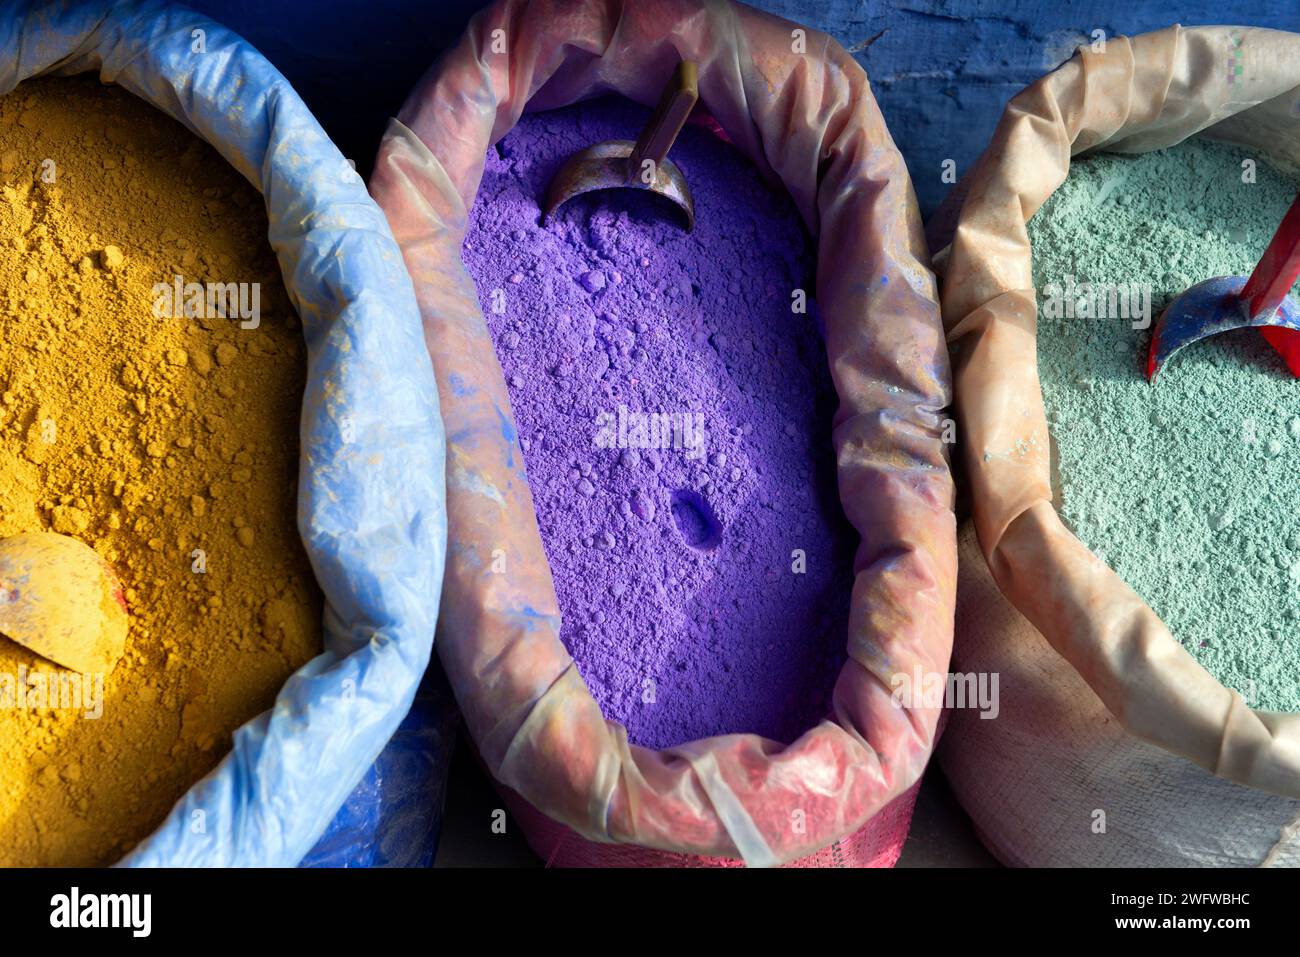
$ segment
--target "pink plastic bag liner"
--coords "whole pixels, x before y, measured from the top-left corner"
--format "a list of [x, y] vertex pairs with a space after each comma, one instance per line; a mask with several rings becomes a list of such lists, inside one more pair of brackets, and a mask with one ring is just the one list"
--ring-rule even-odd
[[[416, 287], [448, 434], [449, 556], [437, 645], [475, 742], [492, 775], [543, 812], [593, 841], [630, 843], [689, 854], [741, 857], [751, 865], [772, 865], [804, 856], [856, 830], [918, 780], [933, 746], [939, 707], [897, 707], [891, 681], [896, 674], [945, 672], [950, 655], [955, 587], [953, 487], [940, 434], [951, 385], [937, 299], [910, 181], [858, 65], [830, 38], [742, 6], [697, 0], [529, 3], [510, 0], [479, 13], [460, 42], [418, 85], [382, 143], [370, 189], [390, 220]], [[697, 61], [702, 106], [761, 171], [788, 190], [819, 247], [817, 293], [839, 405], [833, 432], [845, 513], [863, 537], [856, 558], [846, 665], [834, 689], [832, 715], [788, 746], [745, 733], [720, 736], [656, 752], [629, 744], [625, 728], [604, 718], [559, 638], [560, 618], [502, 374], [460, 249], [487, 150], [511, 129], [524, 109], [546, 109], [613, 92], [651, 106], [680, 58]], [[505, 561], [505, 573], [492, 573], [494, 553]]]

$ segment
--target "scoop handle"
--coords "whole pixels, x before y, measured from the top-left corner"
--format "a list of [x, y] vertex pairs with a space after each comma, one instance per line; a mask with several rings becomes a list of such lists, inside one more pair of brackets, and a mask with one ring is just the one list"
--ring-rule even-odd
[[1273, 314], [1300, 277], [1300, 195], [1297, 196], [1241, 294], [1252, 320]]
[[692, 61], [682, 61], [677, 67], [651, 117], [639, 136], [627, 162], [627, 182], [631, 184], [642, 178], [646, 160], [651, 161], [650, 173], [653, 177], [670, 150], [698, 99], [697, 64]]

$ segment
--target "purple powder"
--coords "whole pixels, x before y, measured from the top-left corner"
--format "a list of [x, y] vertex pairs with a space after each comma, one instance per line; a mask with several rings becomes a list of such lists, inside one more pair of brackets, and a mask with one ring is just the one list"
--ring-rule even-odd
[[571, 200], [546, 229], [539, 226], [538, 198], [566, 156], [599, 140], [635, 137], [648, 112], [622, 100], [605, 100], [527, 117], [490, 154], [463, 248], [504, 370], [563, 619], [561, 637], [606, 715], [625, 724], [633, 743], [659, 748], [721, 733], [754, 732], [788, 743], [826, 715], [836, 674], [843, 664], [855, 536], [838, 503], [830, 425], [837, 403], [813, 315], [792, 311], [792, 290], [812, 290], [812, 264], [802, 224], [786, 194], [770, 191], [740, 153], [705, 131], [688, 127], [672, 152], [694, 194], [698, 226], [687, 235], [679, 211], [666, 200], [634, 190], [609, 191]]

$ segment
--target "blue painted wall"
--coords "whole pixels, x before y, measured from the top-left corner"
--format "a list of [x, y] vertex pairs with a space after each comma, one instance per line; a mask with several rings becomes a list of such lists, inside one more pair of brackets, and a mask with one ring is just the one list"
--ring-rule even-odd
[[[1300, 31], [1300, 0], [1086, 0], [1072, 4], [1052, 0], [750, 0], [752, 5], [828, 32], [852, 51], [868, 72], [885, 118], [909, 165], [924, 211], [932, 212], [950, 187], [941, 180], [942, 161], [951, 158], [964, 173], [986, 144], [1006, 102], [1021, 88], [1061, 63], [1098, 28], [1109, 36], [1150, 31], [1178, 22], [1185, 25], [1229, 23]], [[452, 44], [482, 0], [191, 0], [192, 5], [243, 34], [284, 72], [341, 147], [367, 173], [387, 118], [396, 112], [410, 88], [443, 48]]]

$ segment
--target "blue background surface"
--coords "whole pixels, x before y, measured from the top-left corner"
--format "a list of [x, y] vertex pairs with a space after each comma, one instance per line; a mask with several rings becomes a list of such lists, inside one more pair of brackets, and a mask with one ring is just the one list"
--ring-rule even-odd
[[1108, 37], [1148, 32], [1179, 23], [1185, 26], [1231, 24], [1300, 31], [1300, 3], [1294, 0], [1184, 0], [1158, 3], [1141, 0], [1094, 0], [1074, 3], [1004, 0], [887, 0], [881, 3], [858, 0], [761, 0], [756, 6], [825, 30], [851, 50], [871, 42], [854, 56], [867, 71], [888, 126], [905, 157], [926, 216], [933, 211], [951, 187], [940, 180], [943, 160], [956, 159], [958, 175], [964, 174], [984, 149], [1004, 108], [1016, 92], [1070, 58], [1078, 45], [1090, 41], [1093, 30], [1104, 30]]
[[[967, 170], [987, 143], [1005, 104], [1017, 91], [1061, 63], [1098, 28], [1110, 36], [1145, 32], [1173, 25], [1238, 24], [1300, 31], [1300, 3], [1294, 0], [1181, 0], [1177, 3], [1145, 0], [1099, 0], [1068, 4], [1050, 0], [758, 0], [751, 5], [828, 32], [851, 50], [867, 71], [884, 116], [909, 165], [924, 211], [929, 215], [951, 187], [940, 180], [943, 159], [955, 159], [959, 174]], [[484, 4], [473, 0], [288, 0], [272, 3], [245, 0], [195, 0], [193, 5], [246, 36], [287, 76], [340, 147], [367, 173], [387, 118], [396, 113], [409, 89], [442, 49], [452, 44], [471, 15]]]

